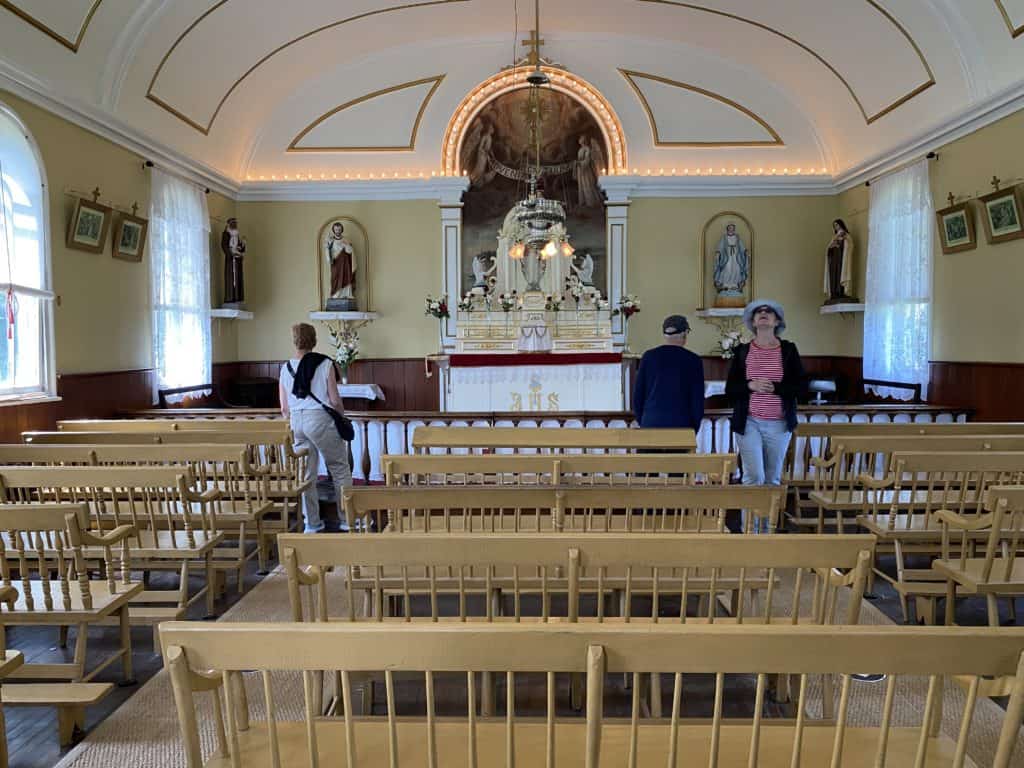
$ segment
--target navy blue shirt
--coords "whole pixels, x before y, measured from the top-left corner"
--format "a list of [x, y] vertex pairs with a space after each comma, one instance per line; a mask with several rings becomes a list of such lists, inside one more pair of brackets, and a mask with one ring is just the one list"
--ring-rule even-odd
[[633, 410], [640, 427], [685, 428], [699, 429], [704, 413], [704, 375], [701, 357], [684, 348], [672, 345], [663, 345], [644, 352], [641, 359], [633, 396]]

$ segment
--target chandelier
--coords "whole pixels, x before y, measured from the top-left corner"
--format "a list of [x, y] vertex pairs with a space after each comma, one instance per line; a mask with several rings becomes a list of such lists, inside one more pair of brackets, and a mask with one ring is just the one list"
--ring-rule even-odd
[[514, 207], [514, 218], [517, 224], [517, 231], [509, 251], [510, 258], [519, 261], [529, 290], [539, 290], [541, 278], [546, 270], [546, 261], [560, 254], [571, 258], [575, 249], [571, 246], [566, 229], [566, 216], [564, 208], [559, 201], [545, 198], [538, 186], [542, 179], [541, 152], [542, 119], [541, 110], [541, 90], [551, 82], [548, 76], [542, 69], [539, 51], [540, 37], [539, 14], [539, 0], [535, 1], [535, 27], [529, 60], [534, 66], [525, 79], [529, 88], [527, 109], [531, 148], [533, 152], [533, 165], [528, 171], [529, 189], [528, 196]]

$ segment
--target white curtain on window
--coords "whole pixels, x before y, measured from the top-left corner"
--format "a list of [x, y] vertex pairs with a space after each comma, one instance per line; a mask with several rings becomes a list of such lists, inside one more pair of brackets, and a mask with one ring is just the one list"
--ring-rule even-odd
[[[864, 377], [904, 383], [921, 383], [923, 398], [927, 393], [930, 346], [934, 215], [929, 180], [928, 160], [922, 160], [914, 165], [873, 182], [870, 189], [869, 234], [864, 325], [863, 360]], [[910, 390], [873, 386], [875, 394], [908, 400], [913, 396]]]
[[212, 379], [211, 320], [210, 315], [209, 216], [204, 191], [197, 186], [154, 168], [152, 174], [149, 238], [149, 250], [151, 257], [151, 296], [153, 311], [153, 356], [161, 389], [170, 389], [210, 383]]

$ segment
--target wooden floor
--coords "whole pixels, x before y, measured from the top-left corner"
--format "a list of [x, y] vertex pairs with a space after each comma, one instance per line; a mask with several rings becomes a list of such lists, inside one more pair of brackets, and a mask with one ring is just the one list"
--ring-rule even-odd
[[[55, 710], [48, 708], [6, 708], [6, 716], [11, 768], [50, 768], [68, 751], [58, 746]], [[162, 666], [161, 657], [152, 649], [152, 632], [147, 628], [135, 628], [132, 635], [136, 686], [117, 689], [100, 704], [87, 710], [86, 730], [91, 730], [126, 700]], [[70, 660], [74, 642], [66, 649], [59, 648], [56, 628], [35, 628], [13, 627], [8, 630], [8, 645], [23, 651], [27, 662], [42, 660]], [[714, 689], [713, 676], [704, 681], [687, 677], [683, 716], [702, 717], [709, 715]], [[542, 713], [544, 704], [543, 676], [521, 676], [517, 683], [517, 710], [524, 712], [534, 707]], [[437, 683], [438, 705], [457, 712], [465, 706], [465, 681], [452, 679], [449, 684]], [[896, 594], [884, 581], [878, 579], [874, 604], [895, 622], [902, 623], [900, 604]], [[90, 637], [90, 662], [111, 652], [116, 645], [117, 631], [113, 628], [97, 628]], [[959, 602], [957, 619], [960, 624], [986, 625], [987, 617], [984, 599]], [[410, 682], [398, 686], [399, 712], [406, 707], [412, 712], [422, 711], [422, 684]], [[754, 697], [754, 689], [751, 683], [748, 697], [727, 696], [726, 701], [735, 702], [736, 711], [724, 714], [737, 717], [750, 716]], [[218, 604], [218, 615], [238, 601], [231, 580], [226, 598]], [[250, 563], [245, 578], [248, 589], [260, 581], [254, 562]], [[115, 665], [99, 676], [98, 680], [116, 682], [120, 677], [119, 667]], [[206, 609], [201, 601], [190, 610], [190, 619], [201, 620]], [[765, 716], [779, 716], [783, 714], [779, 704], [767, 703]], [[664, 615], [678, 615], [678, 603], [672, 605], [666, 600], [663, 607]], [[1006, 601], [1000, 601], [1001, 618], [1009, 620]], [[663, 688], [664, 696], [670, 696], [672, 679], [666, 678]], [[1024, 611], [1018, 611], [1018, 623], [1024, 624]], [[745, 682], [740, 679], [730, 685], [744, 686]], [[670, 711], [671, 701], [665, 698], [666, 711]], [[383, 708], [383, 694], [375, 699]], [[201, 586], [196, 579], [192, 589]], [[940, 602], [940, 616], [944, 609]]]

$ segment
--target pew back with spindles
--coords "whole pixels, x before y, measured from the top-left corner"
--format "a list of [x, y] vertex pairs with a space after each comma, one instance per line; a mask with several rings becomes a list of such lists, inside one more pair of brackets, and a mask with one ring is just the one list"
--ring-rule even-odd
[[[429, 597], [429, 621], [443, 619], [439, 598], [450, 594], [454, 602], [446, 617], [461, 622], [473, 617], [519, 621], [532, 615], [543, 621], [585, 620], [608, 621], [687, 621], [689, 596], [702, 596], [707, 615], [694, 620], [758, 623], [811, 621], [832, 623], [838, 608], [838, 590], [849, 585], [843, 621], [856, 624], [874, 547], [872, 536], [755, 537], [726, 534], [502, 534], [408, 534], [401, 536], [349, 537], [286, 534], [278, 538], [287, 575], [294, 619], [328, 620], [331, 601], [325, 573], [335, 565], [344, 565], [347, 620], [385, 621], [385, 593], [402, 598], [401, 622], [413, 620], [412, 597]], [[611, 590], [622, 590], [622, 616], [611, 619], [606, 598]], [[722, 616], [717, 604], [720, 592], [736, 593], [731, 616]], [[633, 613], [633, 596], [651, 598], [649, 614]], [[661, 605], [679, 599], [678, 614], [667, 619], [660, 616]], [[372, 612], [360, 613], [355, 595], [367, 591]], [[531, 615], [524, 607], [528, 594], [540, 598], [539, 608]], [[304, 611], [301, 591], [306, 591], [316, 614]], [[496, 612], [491, 596], [497, 589], [503, 596]], [[565, 595], [565, 601], [553, 606], [552, 596]], [[501, 607], [511, 600], [513, 610], [507, 615]], [[751, 590], [764, 592], [760, 606]], [[595, 598], [592, 606], [581, 601], [585, 597]], [[784, 579], [785, 589], [775, 588]]]
[[412, 446], [419, 452], [444, 452], [460, 448], [493, 450], [505, 448], [521, 451], [535, 452], [539, 449], [562, 451], [574, 449], [591, 450], [620, 450], [631, 451], [647, 449], [672, 450], [683, 452], [696, 450], [696, 438], [693, 429], [640, 429], [620, 428], [586, 429], [495, 427], [441, 427], [421, 426], [413, 433]]
[[664, 485], [727, 484], [736, 466], [736, 454], [559, 454], [510, 455], [383, 455], [382, 460], [387, 485], [569, 485], [591, 485], [610, 484], [631, 486]]
[[344, 503], [350, 529], [388, 528], [397, 532], [491, 532], [544, 531], [609, 532], [725, 532], [727, 510], [744, 509], [751, 512], [747, 517], [748, 529], [759, 516], [765, 518], [774, 531], [786, 490], [778, 486], [706, 486], [621, 487], [617, 486], [503, 487], [494, 486], [353, 488], [346, 491]]
[[63, 420], [57, 422], [57, 430], [63, 432], [149, 432], [206, 431], [221, 432], [225, 431], [248, 432], [284, 432], [290, 429], [289, 422], [283, 418], [254, 420], [220, 419], [141, 420], [137, 419], [103, 419]]
[[[197, 538], [210, 539], [218, 536], [215, 504], [221, 496], [216, 492], [200, 492], [188, 467], [0, 467], [0, 500], [10, 503], [84, 503], [88, 509], [90, 529], [99, 531], [129, 524], [134, 530], [134, 547], [197, 548]], [[146, 532], [168, 531], [168, 536], [142, 536]]]
[[[414, 624], [398, 632], [390, 625], [340, 623], [199, 625], [174, 622], [164, 626], [162, 637], [189, 768], [230, 764], [247, 768], [283, 765], [282, 755], [317, 768], [345, 757], [350, 768], [506, 764], [562, 766], [676, 765], [681, 753], [694, 765], [866, 765], [868, 760], [889, 765], [961, 764], [972, 745], [972, 722], [977, 692], [984, 676], [1009, 676], [1011, 696], [991, 765], [1010, 768], [1024, 704], [1024, 631], [965, 628], [671, 625], [642, 626]], [[798, 675], [797, 720], [768, 725], [761, 714], [769, 675]], [[224, 707], [215, 717], [219, 757], [205, 764], [193, 694], [209, 689], [219, 679], [223, 682]], [[641, 675], [653, 672], [673, 674], [671, 718], [643, 723], [638, 691]], [[969, 675], [969, 696], [959, 718], [958, 740], [938, 734], [937, 725], [944, 676]], [[384, 670], [387, 715], [359, 714], [354, 707], [352, 676]], [[681, 706], [684, 676], [713, 675], [715, 696], [704, 721], [683, 720]], [[477, 672], [506, 674], [506, 712], [501, 720], [476, 715]], [[818, 728], [821, 694], [808, 684], [812, 675], [842, 676], [836, 726]], [[567, 675], [586, 674], [585, 714], [573, 718], [556, 711], [555, 691]], [[321, 669], [339, 670], [339, 717], [322, 718], [314, 679]], [[737, 693], [726, 685], [726, 675], [755, 675], [755, 714], [726, 719]], [[927, 676], [928, 690], [909, 725], [896, 725], [895, 706], [912, 684], [911, 676]], [[424, 703], [409, 722], [396, 716], [395, 678], [416, 680]], [[440, 720], [436, 682], [446, 673], [459, 673], [458, 718]], [[251, 719], [239, 673], [256, 670], [261, 678], [265, 723]], [[634, 693], [625, 718], [612, 717], [611, 706], [623, 694], [608, 685], [609, 675], [632, 675]], [[852, 675], [867, 669], [887, 675], [885, 697], [852, 682]], [[517, 682], [541, 672], [546, 694], [526, 703], [517, 693]], [[303, 698], [299, 719], [278, 716], [285, 689]], [[289, 682], [288, 673], [301, 672], [301, 694]], [[850, 713], [863, 706], [869, 711], [853, 723]]]

